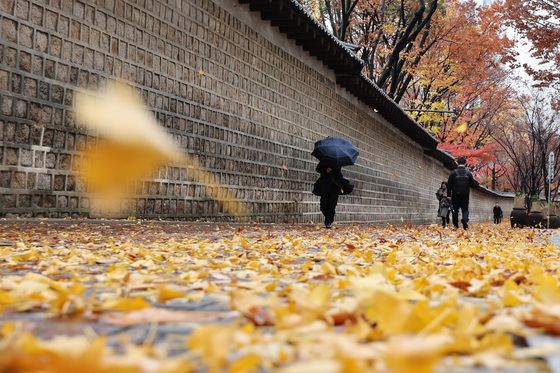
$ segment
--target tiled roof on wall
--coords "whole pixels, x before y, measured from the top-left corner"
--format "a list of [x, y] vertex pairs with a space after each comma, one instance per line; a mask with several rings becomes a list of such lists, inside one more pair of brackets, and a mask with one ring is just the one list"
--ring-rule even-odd
[[243, 4], [248, 4], [252, 11], [258, 11], [263, 19], [278, 27], [280, 32], [285, 34], [288, 38], [293, 40], [311, 55], [316, 57], [335, 72], [337, 83], [375, 110], [389, 122], [414, 141], [426, 149], [431, 150], [430, 155], [444, 162], [447, 167], [455, 164], [453, 158], [445, 153], [439, 154], [437, 147], [438, 141], [416, 122], [396, 103], [383, 92], [376, 84], [361, 73], [363, 62], [358, 58], [347, 48], [347, 44], [340, 41], [312, 17], [306, 11], [296, 0], [237, 0]]

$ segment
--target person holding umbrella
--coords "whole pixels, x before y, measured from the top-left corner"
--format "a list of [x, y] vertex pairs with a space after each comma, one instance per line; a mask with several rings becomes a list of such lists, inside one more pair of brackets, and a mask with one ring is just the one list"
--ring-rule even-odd
[[341, 167], [351, 165], [355, 163], [359, 153], [355, 146], [349, 141], [341, 138], [333, 137], [330, 137], [316, 142], [312, 155], [319, 159], [319, 163], [315, 169], [320, 175], [314, 186], [313, 193], [321, 197], [320, 202], [320, 209], [325, 218], [324, 222], [327, 229], [331, 228], [334, 221], [335, 212], [338, 201], [339, 194], [348, 194], [352, 192], [353, 186], [348, 180], [344, 178], [341, 171]]

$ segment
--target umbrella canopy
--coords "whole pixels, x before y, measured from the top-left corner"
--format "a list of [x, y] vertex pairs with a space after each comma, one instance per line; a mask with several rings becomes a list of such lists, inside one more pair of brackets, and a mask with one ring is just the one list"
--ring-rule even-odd
[[314, 156], [321, 161], [336, 167], [348, 166], [355, 164], [359, 153], [356, 147], [348, 140], [337, 137], [328, 137], [324, 139], [316, 142], [312, 154]]

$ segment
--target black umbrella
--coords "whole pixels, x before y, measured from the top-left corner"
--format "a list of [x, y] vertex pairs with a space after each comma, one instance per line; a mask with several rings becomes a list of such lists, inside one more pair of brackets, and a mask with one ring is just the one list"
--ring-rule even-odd
[[355, 164], [359, 153], [356, 147], [348, 140], [337, 137], [328, 137], [324, 139], [317, 141], [311, 154], [321, 161], [335, 167], [349, 166]]

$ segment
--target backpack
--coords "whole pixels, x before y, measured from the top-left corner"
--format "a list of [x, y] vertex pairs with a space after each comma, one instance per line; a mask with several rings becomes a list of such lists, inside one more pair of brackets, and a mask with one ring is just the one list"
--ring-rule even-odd
[[465, 169], [463, 170], [455, 170], [455, 176], [453, 182], [453, 195], [460, 197], [464, 197], [469, 194], [470, 182], [469, 172]]

